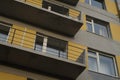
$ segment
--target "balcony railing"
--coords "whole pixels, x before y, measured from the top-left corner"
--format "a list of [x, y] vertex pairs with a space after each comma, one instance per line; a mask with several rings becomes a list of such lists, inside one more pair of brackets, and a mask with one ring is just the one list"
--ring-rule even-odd
[[[59, 5], [54, 3], [54, 4], [51, 2], [50, 2], [43, 0], [16, 0], [19, 1], [31, 4], [37, 6], [41, 8], [46, 9], [53, 12], [61, 14], [65, 16], [73, 19], [78, 21], [81, 20], [81, 15], [82, 15], [80, 11], [75, 10], [74, 8], [63, 5], [59, 4]], [[45, 6], [47, 7], [44, 7]], [[60, 10], [61, 10], [61, 11], [60, 12]]]
[[[8, 33], [5, 29], [4, 31], [2, 30], [3, 33], [0, 33], [1, 37], [0, 35], [0, 41], [6, 42], [14, 45], [21, 46], [27, 48], [32, 49], [38, 52], [42, 52], [47, 54], [51, 54], [49, 55], [54, 56], [66, 59], [77, 62], [83, 64], [85, 64], [85, 50], [81, 48], [75, 47], [71, 45], [68, 45], [66, 41], [64, 41], [62, 42], [66, 44], [61, 44], [61, 42], [60, 43], [55, 41], [59, 41], [63, 41], [58, 39], [59, 40], [57, 40], [54, 38], [50, 37], [52, 40], [53, 38], [53, 42], [50, 42], [49, 44], [49, 37], [44, 36], [42, 35], [35, 34], [30, 32], [25, 31], [13, 28], [11, 28], [9, 34], [7, 35], [8, 34], [4, 34], [4, 33]], [[40, 42], [39, 46], [36, 46], [36, 40]], [[36, 39], [37, 37], [38, 35], [40, 38], [38, 40]], [[68, 47], [73, 47], [73, 49], [71, 48]], [[43, 41], [40, 40], [44, 39], [43, 40]], [[76, 50], [81, 50], [79, 51]]]
[[[48, 0], [3, 0], [5, 1], [0, 1], [0, 14], [1, 16], [16, 20], [32, 25], [34, 25], [34, 27], [46, 29], [53, 32], [63, 35], [71, 37], [74, 37], [77, 32], [79, 31], [83, 24], [82, 20], [82, 18], [83, 20], [81, 11], [79, 11], [73, 7], [71, 6], [66, 5], [62, 3], [57, 2]], [[7, 5], [4, 5], [5, 4]]]

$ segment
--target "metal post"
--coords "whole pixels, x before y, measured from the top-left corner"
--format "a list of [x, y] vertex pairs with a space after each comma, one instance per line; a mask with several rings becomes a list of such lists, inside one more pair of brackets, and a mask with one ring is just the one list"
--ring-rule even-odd
[[11, 45], [13, 43], [15, 35], [16, 29], [14, 29], [13, 36], [12, 35]]

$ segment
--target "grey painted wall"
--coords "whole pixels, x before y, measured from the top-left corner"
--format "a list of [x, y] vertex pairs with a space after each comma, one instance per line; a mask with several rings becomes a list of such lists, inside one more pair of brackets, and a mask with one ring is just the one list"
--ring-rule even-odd
[[73, 41], [78, 43], [81, 44], [85, 45], [91, 48], [102, 51], [108, 53], [118, 55], [120, 55], [120, 43], [112, 40], [113, 39], [106, 38], [95, 34], [90, 32], [80, 30], [76, 35], [74, 40]]
[[86, 71], [75, 80], [120, 80], [120, 78], [115, 77], [107, 75], [106, 75], [99, 73], [91, 71]]
[[118, 6], [120, 11], [120, 0], [117, 0]]
[[81, 11], [87, 15], [100, 19], [107, 22], [112, 22], [118, 24], [120, 24], [119, 21], [119, 20], [118, 16], [115, 15], [111, 13], [106, 10], [100, 9], [96, 7], [92, 6], [91, 6], [88, 4], [79, 2], [77, 6], [75, 7], [76, 9]]

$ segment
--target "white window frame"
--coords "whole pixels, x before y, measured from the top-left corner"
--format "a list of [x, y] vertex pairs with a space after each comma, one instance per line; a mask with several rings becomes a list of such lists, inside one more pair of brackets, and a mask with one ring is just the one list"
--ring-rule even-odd
[[[92, 18], [90, 21], [85, 20], [87, 21], [86, 22], [92, 25], [92, 32], [95, 33], [94, 21]], [[87, 31], [88, 31], [88, 30], [87, 29]]]
[[[114, 67], [115, 71], [115, 75], [111, 75], [109, 76], [118, 77], [118, 72], [116, 63], [115, 58], [114, 56], [108, 55], [103, 53], [97, 52], [99, 51], [88, 50], [88, 58], [89, 56], [95, 58], [96, 58], [97, 62], [97, 72], [101, 73], [100, 70], [100, 60], [99, 56], [102, 54], [104, 56], [111, 57], [113, 60]], [[91, 54], [89, 54], [89, 52], [93, 52], [97, 55], [95, 56]], [[104, 75], [108, 75], [110, 74], [106, 74]], [[90, 70], [89, 67], [88, 69]], [[92, 69], [91, 71], [93, 71]], [[94, 72], [96, 72], [95, 70]], [[103, 72], [102, 74], [104, 74]], [[89, 65], [88, 64], [88, 66], [89, 66]]]
[[[92, 4], [92, 0], [88, 0], [88, 4], [92, 6], [94, 6]], [[106, 8], [105, 5], [105, 1], [103, 4], [103, 10], [107, 9]], [[96, 7], [96, 6], [95, 5], [95, 7]]]
[[47, 45], [48, 37], [47, 37], [43, 35], [38, 34], [40, 33], [35, 33], [37, 34], [35, 38], [34, 47], [36, 46], [36, 40], [37, 36], [43, 37], [43, 43], [41, 44], [43, 44], [41, 52], [46, 53], [47, 47]]
[[[95, 24], [94, 19], [90, 18], [90, 21], [86, 20], [86, 25], [87, 27], [87, 23], [92, 25], [92, 33], [93, 33], [100, 36], [106, 37], [103, 33], [103, 32], [100, 28], [99, 32], [100, 30], [100, 34], [97, 34], [95, 31]], [[110, 38], [110, 34], [109, 29], [107, 26], [103, 26], [106, 28], [107, 34], [108, 37], [106, 38]], [[91, 32], [89, 30], [86, 31]]]

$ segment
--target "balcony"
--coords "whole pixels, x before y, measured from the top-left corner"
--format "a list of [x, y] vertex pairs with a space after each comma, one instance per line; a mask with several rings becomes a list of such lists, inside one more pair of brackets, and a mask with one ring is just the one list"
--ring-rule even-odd
[[44, 0], [43, 1], [41, 0], [38, 2], [37, 2], [30, 0], [2, 0], [4, 1], [0, 1], [0, 15], [3, 16], [13, 19], [17, 20], [33, 25], [38, 26], [36, 27], [41, 28], [49, 30], [54, 32], [57, 33], [68, 36], [72, 37], [78, 32], [81, 27], [83, 23], [82, 22], [82, 16], [81, 12], [78, 11], [73, 9], [74, 8], [66, 6], [50, 3]]
[[[60, 40], [55, 38], [49, 37], [47, 37], [43, 35], [36, 33], [38, 34], [36, 34], [29, 32], [24, 31], [13, 28], [11, 28], [9, 33], [8, 34], [8, 29], [3, 29], [2, 27], [0, 35], [0, 47], [1, 51], [0, 56], [0, 62], [3, 63], [14, 65], [16, 65], [22, 68], [23, 67], [28, 68], [32, 70], [42, 71], [43, 72], [62, 77], [73, 79], [77, 78], [84, 70], [86, 68], [85, 63], [85, 58], [86, 60], [85, 54], [85, 50], [82, 48], [75, 47], [70, 44], [66, 44], [68, 43], [65, 41]], [[6, 26], [0, 25], [1, 26], [5, 27]], [[36, 36], [36, 40], [35, 38]], [[24, 34], [26, 35], [23, 35]]]
[[79, 1], [80, 0], [56, 0], [67, 4], [74, 6], [76, 6]]

